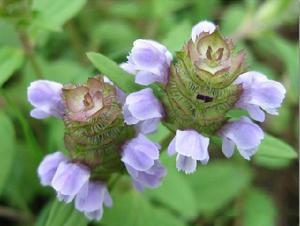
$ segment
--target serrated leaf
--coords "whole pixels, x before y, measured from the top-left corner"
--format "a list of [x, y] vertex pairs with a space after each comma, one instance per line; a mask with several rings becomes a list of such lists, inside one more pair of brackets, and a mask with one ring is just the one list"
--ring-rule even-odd
[[71, 0], [73, 1], [67, 0], [34, 0], [33, 2], [32, 9], [38, 13], [34, 18], [32, 22], [33, 26], [41, 27], [47, 29], [54, 31], [60, 31], [64, 23], [78, 13], [85, 4], [87, 0]]
[[277, 158], [294, 159], [298, 157], [297, 153], [291, 146], [287, 144], [283, 141], [270, 135], [266, 134], [265, 133], [265, 137], [260, 145], [257, 153], [255, 154], [258, 155], [273, 158]]
[[88, 58], [92, 63], [101, 73], [102, 74], [108, 77], [111, 81], [125, 92], [128, 93], [134, 92], [139, 90], [143, 88], [142, 87], [134, 83], [134, 76], [128, 73], [119, 67], [119, 65], [110, 59], [103, 55], [99, 53], [90, 52], [86, 54]]
[[247, 196], [245, 201], [244, 214], [244, 219], [243, 226], [272, 226], [276, 225], [276, 209], [274, 203], [272, 199], [268, 194], [261, 190], [257, 189], [252, 189]]
[[56, 199], [53, 203], [48, 216], [45, 226], [72, 226], [76, 225], [77, 226], [86, 226], [88, 223], [88, 221], [82, 213], [80, 213], [76, 210], [72, 204], [66, 204], [57, 200]]
[[167, 210], [154, 205], [148, 202], [146, 198], [141, 194], [134, 191], [130, 191], [130, 192], [119, 194], [114, 197], [115, 202], [111, 209], [106, 208], [104, 214], [103, 218], [101, 221], [101, 225], [108, 226], [164, 226], [184, 226], [185, 224], [182, 220], [177, 217], [173, 215]]
[[198, 170], [194, 174], [190, 175], [186, 178], [191, 185], [193, 189], [196, 194], [196, 200], [198, 212], [204, 214], [209, 214], [213, 213], [221, 208], [227, 204], [238, 195], [242, 190], [250, 185], [252, 174], [250, 170], [246, 165], [242, 165], [232, 162], [228, 160], [224, 161], [218, 160], [220, 161], [211, 162], [207, 165], [199, 165]]
[[4, 47], [0, 49], [0, 86], [2, 86], [9, 78], [21, 65], [23, 61], [23, 52], [19, 49], [7, 47]]
[[1, 155], [0, 162], [1, 167], [0, 174], [0, 195], [6, 182], [8, 176], [11, 170], [12, 164], [14, 158], [15, 150], [15, 133], [14, 128], [12, 122], [8, 116], [3, 112], [0, 111], [0, 146], [1, 147], [0, 152], [0, 157]]

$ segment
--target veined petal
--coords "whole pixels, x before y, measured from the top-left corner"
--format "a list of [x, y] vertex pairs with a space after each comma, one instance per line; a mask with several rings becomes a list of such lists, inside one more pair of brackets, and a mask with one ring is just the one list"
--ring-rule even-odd
[[196, 171], [197, 164], [197, 160], [193, 159], [194, 158], [189, 157], [179, 154], [178, 153], [176, 160], [176, 167], [179, 171], [183, 171], [188, 174], [192, 173]]
[[64, 162], [68, 160], [61, 152], [54, 152], [56, 153], [49, 154], [43, 159], [38, 168], [38, 174], [42, 185], [46, 186], [47, 185], [51, 185], [51, 182], [56, 172], [58, 165], [62, 162]]
[[208, 149], [209, 139], [203, 136], [197, 132], [193, 130], [189, 130], [185, 131], [177, 130], [176, 133], [176, 144], [175, 149], [176, 147], [176, 152], [180, 154], [185, 156], [190, 157], [196, 160], [202, 160], [206, 158], [208, 151]]
[[83, 186], [84, 184], [88, 182], [90, 175], [89, 169], [87, 167], [80, 164], [74, 163], [67, 163], [63, 162], [59, 164], [59, 165], [52, 181], [52, 187], [59, 193], [63, 195], [66, 195], [75, 196]]

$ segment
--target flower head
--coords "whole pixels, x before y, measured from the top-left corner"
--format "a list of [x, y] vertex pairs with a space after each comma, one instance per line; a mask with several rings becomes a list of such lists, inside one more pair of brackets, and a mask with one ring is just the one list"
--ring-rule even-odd
[[162, 177], [165, 176], [165, 170], [163, 166], [159, 162], [159, 145], [149, 140], [143, 135], [139, 134], [136, 138], [132, 139], [126, 143], [123, 147], [122, 159], [128, 172], [131, 176], [133, 180], [133, 183], [138, 190], [142, 191], [146, 187], [150, 187], [154, 188], [160, 185]]
[[46, 80], [38, 80], [31, 83], [27, 90], [28, 100], [35, 108], [29, 113], [33, 118], [42, 119], [51, 116], [62, 118], [64, 113], [64, 108], [61, 95], [63, 86], [59, 83]]
[[277, 115], [277, 110], [281, 105], [285, 96], [286, 91], [283, 85], [280, 83], [269, 79], [264, 75], [258, 72], [252, 71], [245, 73], [241, 75], [235, 80], [234, 84], [242, 84], [243, 89], [242, 94], [236, 104], [236, 106], [244, 109], [248, 111], [252, 119], [263, 122], [265, 119], [265, 115], [264, 111], [270, 114]]
[[250, 157], [255, 154], [259, 145], [264, 137], [264, 134], [261, 128], [250, 120], [248, 117], [243, 117], [236, 121], [229, 122], [221, 129], [219, 133], [223, 137], [222, 150], [223, 154], [228, 158], [232, 156], [234, 151], [236, 145], [240, 153], [245, 159], [250, 160]]
[[125, 121], [128, 125], [137, 125], [139, 131], [145, 134], [149, 133], [154, 132], [160, 119], [163, 115], [163, 110], [161, 105], [157, 98], [154, 95], [152, 89], [146, 87], [145, 89], [129, 94], [126, 99], [125, 104], [123, 108], [123, 112]]
[[159, 43], [151, 40], [139, 39], [133, 43], [133, 47], [129, 56], [128, 57], [128, 62], [121, 64], [121, 67], [129, 73], [132, 73], [136, 75], [135, 82], [142, 85], [148, 85], [154, 82], [158, 82], [161, 83], [166, 84], [168, 80], [169, 68], [172, 58], [171, 54], [166, 47]]
[[196, 170], [197, 164], [197, 160], [204, 164], [208, 162], [209, 158], [208, 149], [209, 142], [209, 138], [205, 137], [194, 130], [185, 130], [187, 131], [176, 130], [176, 135], [173, 139], [169, 145], [168, 150], [168, 155], [173, 155], [177, 153], [176, 166], [178, 170], [182, 170], [186, 173], [192, 173]]

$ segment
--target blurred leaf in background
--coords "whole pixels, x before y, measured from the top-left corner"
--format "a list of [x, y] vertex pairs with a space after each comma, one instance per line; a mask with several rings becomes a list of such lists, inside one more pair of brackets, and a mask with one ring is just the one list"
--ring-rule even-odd
[[[250, 226], [297, 225], [299, 216], [298, 211], [298, 142], [299, 59], [298, 54], [298, 0], [227, 0], [212, 0], [208, 1], [190, 0], [92, 0], [5, 0], [0, 2], [0, 84], [1, 88], [0, 105], [0, 162], [0, 225], [70, 226], [76, 225], [127, 226], [229, 226], [233, 225]], [[278, 116], [270, 116], [262, 125], [267, 133], [255, 157], [249, 162], [242, 159], [236, 152], [231, 160], [223, 158], [219, 145], [214, 145], [210, 151], [210, 161], [208, 165], [201, 165], [194, 175], [186, 175], [176, 171], [175, 158], [168, 157], [165, 150], [171, 137], [169, 131], [161, 124], [158, 132], [148, 137], [163, 145], [162, 161], [168, 171], [168, 175], [159, 188], [139, 193], [134, 190], [126, 176], [122, 177], [112, 192], [114, 204], [111, 209], [105, 208], [102, 221], [89, 223], [83, 215], [77, 212], [71, 204], [66, 205], [55, 200], [55, 193], [39, 184], [36, 172], [37, 166], [44, 154], [58, 150], [66, 152], [63, 139], [63, 123], [55, 119], [49, 119], [42, 121], [31, 119], [29, 115], [30, 107], [27, 101], [27, 86], [35, 79], [47, 79], [63, 83], [77, 83], [85, 81], [87, 77], [103, 73], [127, 92], [138, 90], [141, 87], [133, 85], [133, 77], [119, 68], [119, 64], [125, 61], [134, 40], [139, 38], [154, 39], [166, 45], [173, 54], [181, 48], [190, 35], [192, 26], [201, 20], [210, 20], [220, 25], [221, 32], [234, 40], [238, 47], [246, 50], [248, 69], [261, 71], [271, 78], [282, 82], [287, 90], [287, 96]], [[245, 113], [233, 111], [229, 114], [239, 117]]]

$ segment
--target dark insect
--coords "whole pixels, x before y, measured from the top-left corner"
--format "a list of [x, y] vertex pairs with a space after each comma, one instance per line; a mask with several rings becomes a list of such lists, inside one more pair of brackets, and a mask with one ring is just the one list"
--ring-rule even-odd
[[203, 100], [205, 103], [210, 102], [213, 100], [213, 97], [207, 96], [200, 94], [198, 94], [196, 98], [199, 100]]

